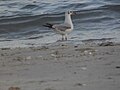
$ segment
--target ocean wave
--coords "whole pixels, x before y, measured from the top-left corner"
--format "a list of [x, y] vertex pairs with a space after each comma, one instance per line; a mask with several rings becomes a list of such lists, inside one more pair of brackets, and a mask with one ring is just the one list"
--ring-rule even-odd
[[26, 5], [20, 9], [33, 9], [38, 7], [38, 5], [32, 5], [28, 4], [30, 5]]
[[[63, 3], [58, 3], [54, 4], [50, 3], [43, 3], [45, 2], [39, 3], [34, 3], [20, 4], [19, 8], [15, 5], [19, 5], [18, 3], [12, 2], [15, 4], [11, 4], [9, 5], [13, 5], [13, 12], [11, 9], [11, 11], [9, 10], [6, 12], [11, 12], [10, 16], [9, 14], [0, 16], [0, 37], [2, 34], [6, 34], [7, 38], [9, 35], [9, 38], [8, 39], [12, 37], [14, 38], [18, 37], [17, 38], [24, 36], [29, 36], [35, 34], [45, 33], [49, 33], [50, 30], [48, 30], [42, 26], [46, 23], [48, 22], [53, 23], [58, 23], [63, 22], [64, 18], [64, 12], [68, 10], [74, 10], [77, 14], [76, 16], [72, 16], [74, 24], [79, 27], [76, 28], [75, 26], [75, 30], [81, 29], [81, 28], [85, 30], [106, 29], [119, 29], [120, 23], [117, 23], [120, 21], [118, 21], [120, 17], [120, 4], [118, 3], [116, 4], [115, 2], [114, 4], [110, 3], [109, 4], [107, 0], [101, 0], [103, 1], [96, 2], [72, 3], [68, 3], [67, 1]], [[40, 37], [26, 37], [29, 39], [35, 39]], [[2, 6], [5, 5], [9, 6], [7, 5], [9, 4], [2, 4]], [[16, 7], [18, 11], [15, 11], [14, 12], [14, 8], [16, 10]], [[5, 35], [2, 36], [5, 37]], [[44, 13], [41, 13], [42, 12]]]
[[112, 4], [108, 5], [110, 4], [102, 6], [103, 9], [115, 11], [120, 12], [120, 4], [110, 5]]

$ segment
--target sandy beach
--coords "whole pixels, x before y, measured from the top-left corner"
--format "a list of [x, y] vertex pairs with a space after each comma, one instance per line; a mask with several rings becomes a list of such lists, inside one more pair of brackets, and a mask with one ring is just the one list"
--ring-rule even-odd
[[120, 88], [120, 45], [115, 44], [115, 45], [108, 43], [110, 44], [89, 45], [82, 45], [64, 44], [58, 43], [58, 44], [42, 46], [38, 47], [20, 48], [1, 48], [0, 51], [0, 90], [9, 90], [10, 87], [17, 87], [21, 90], [119, 90]]
[[0, 90], [120, 90], [120, 0], [0, 0]]

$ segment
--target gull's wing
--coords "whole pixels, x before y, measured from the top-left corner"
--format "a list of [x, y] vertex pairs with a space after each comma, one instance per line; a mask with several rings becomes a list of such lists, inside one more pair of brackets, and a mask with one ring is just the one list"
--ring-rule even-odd
[[67, 25], [61, 24], [55, 24], [57, 25], [53, 25], [52, 28], [57, 29], [55, 30], [66, 31], [67, 29], [71, 29], [71, 27]]

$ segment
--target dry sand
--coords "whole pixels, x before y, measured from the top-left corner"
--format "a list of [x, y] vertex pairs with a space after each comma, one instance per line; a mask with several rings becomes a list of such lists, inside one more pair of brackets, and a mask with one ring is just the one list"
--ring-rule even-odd
[[120, 90], [120, 45], [106, 45], [102, 46], [95, 45], [97, 46], [83, 45], [77, 45], [67, 44], [61, 45], [63, 44], [59, 44], [57, 45], [51, 45], [39, 47], [21, 48], [16, 48], [12, 49], [8, 48], [1, 48], [0, 51], [0, 90], [7, 90], [11, 87], [18, 87], [22, 90]]

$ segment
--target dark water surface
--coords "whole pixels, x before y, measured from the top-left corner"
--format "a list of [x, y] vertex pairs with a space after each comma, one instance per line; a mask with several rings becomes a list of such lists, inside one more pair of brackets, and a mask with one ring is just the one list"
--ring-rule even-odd
[[70, 41], [74, 41], [90, 39], [112, 38], [114, 38], [119, 41], [120, 35], [120, 0], [0, 0], [0, 47], [8, 47], [15, 46], [13, 47], [19, 46], [34, 45], [32, 44], [38, 45], [46, 43], [50, 43], [55, 42], [60, 38], [62, 38], [58, 35], [54, 34], [54, 32], [42, 26], [44, 23], [48, 22], [55, 23], [59, 23], [63, 22], [64, 18], [64, 12], [68, 10], [73, 10], [77, 12], [78, 14], [72, 17], [74, 25], [74, 30], [70, 35], [69, 39]]

